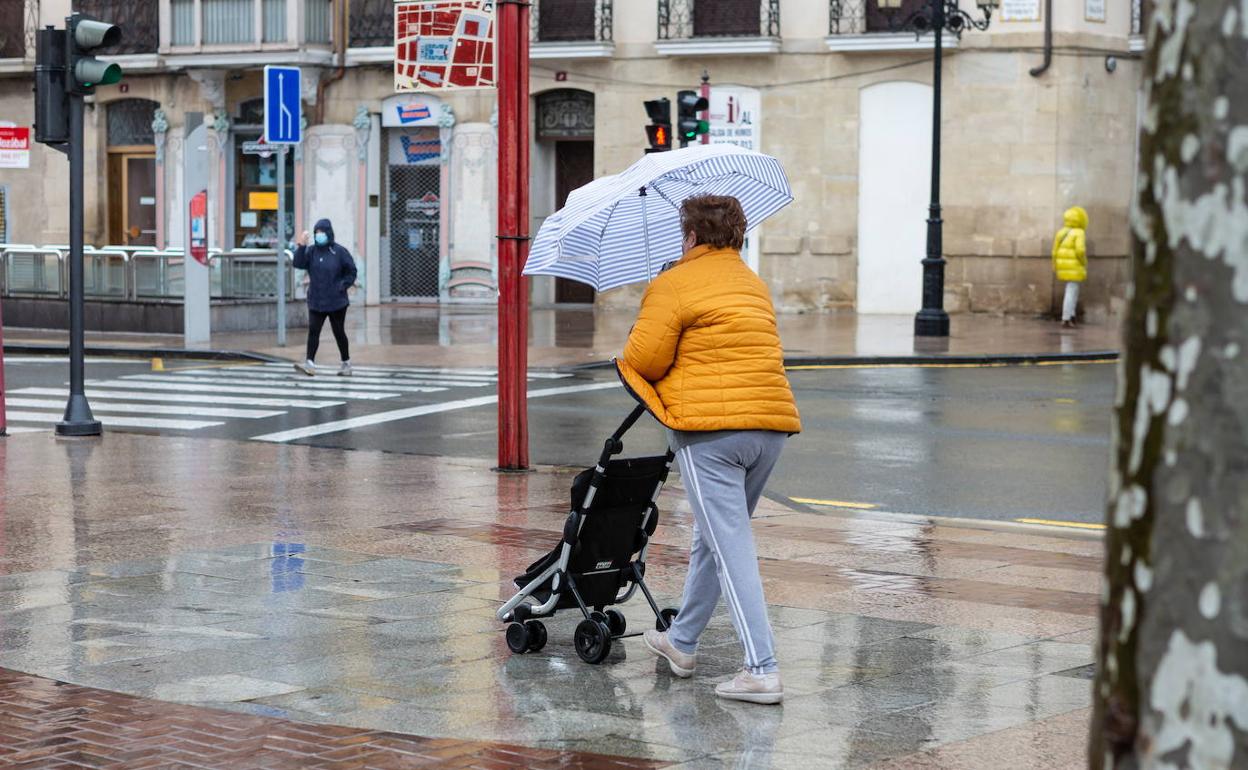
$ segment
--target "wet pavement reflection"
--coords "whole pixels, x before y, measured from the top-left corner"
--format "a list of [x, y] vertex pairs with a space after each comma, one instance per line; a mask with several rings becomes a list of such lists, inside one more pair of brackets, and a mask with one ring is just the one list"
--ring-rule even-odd
[[[696, 678], [677, 681], [632, 638], [617, 644], [599, 667], [581, 663], [571, 645], [576, 618], [566, 613], [548, 622], [550, 642], [539, 654], [510, 655], [493, 611], [512, 591], [509, 580], [558, 540], [572, 472], [547, 468], [528, 475], [497, 475], [484, 461], [110, 433], [100, 442], [60, 442], [26, 434], [0, 442], [0, 666], [0, 702], [27, 704], [3, 718], [33, 761], [68, 743], [126, 767], [125, 751], [170, 764], [179, 761], [168, 720], [209, 738], [235, 730], [267, 747], [297, 732], [303, 748], [359, 759], [360, 746], [425, 756], [429, 766], [447, 766], [448, 756], [492, 756], [497, 767], [616, 767], [626, 759], [683, 767], [1000, 767], [1002, 751], [1010, 751], [1011, 767], [1063, 768], [1077, 765], [1091, 692], [1081, 672], [1091, 663], [1100, 542], [1004, 528], [971, 528], [808, 512], [765, 499], [757, 516], [759, 551], [788, 699], [779, 709], [717, 701], [710, 686], [738, 670], [742, 654], [726, 615], [717, 613], [702, 642]], [[661, 604], [678, 600], [692, 523], [677, 477], [658, 501], [663, 514], [646, 575]], [[654, 623], [643, 601], [622, 606], [634, 632]], [[129, 737], [91, 738], [101, 725], [138, 720]], [[74, 726], [39, 716], [80, 709]], [[207, 766], [240, 766], [220, 752]], [[65, 728], [58, 743], [41, 724]], [[375, 766], [407, 766], [390, 754]]]

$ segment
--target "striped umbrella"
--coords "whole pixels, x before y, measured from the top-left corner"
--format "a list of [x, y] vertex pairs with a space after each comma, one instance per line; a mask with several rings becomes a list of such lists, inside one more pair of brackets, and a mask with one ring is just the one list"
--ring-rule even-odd
[[738, 198], [746, 215], [748, 232], [794, 199], [784, 171], [775, 158], [730, 144], [698, 145], [675, 151], [649, 154], [619, 174], [602, 177], [572, 192], [563, 208], [545, 220], [531, 246], [524, 275], [550, 275], [572, 279], [603, 291], [628, 284], [652, 279], [665, 263], [682, 256], [682, 240], [679, 207], [686, 198], [701, 195], [728, 195]]

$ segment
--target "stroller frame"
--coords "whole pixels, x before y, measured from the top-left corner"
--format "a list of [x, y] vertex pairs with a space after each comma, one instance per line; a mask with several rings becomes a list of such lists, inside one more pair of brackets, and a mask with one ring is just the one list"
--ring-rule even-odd
[[[500, 607], [496, 613], [498, 620], [508, 624], [507, 639], [509, 648], [515, 653], [534, 652], [542, 648], [546, 641], [545, 626], [537, 619], [555, 616], [562, 601], [565, 609], [572, 609], [569, 595], [585, 619], [576, 628], [575, 641], [578, 655], [588, 663], [600, 663], [610, 651], [612, 639], [623, 638], [626, 628], [624, 616], [616, 610], [603, 611], [606, 606], [630, 601], [639, 587], [655, 615], [657, 629], [666, 631], [678, 611], [673, 608], [660, 609], [644, 580], [645, 562], [650, 536], [657, 522], [657, 499], [665, 483], [675, 456], [669, 447], [663, 457], [664, 464], [637, 532], [639, 548], [626, 566], [574, 573], [570, 567], [582, 530], [593, 511], [593, 504], [607, 477], [610, 459], [623, 451], [622, 437], [647, 410], [638, 404], [605, 442], [581, 502], [573, 506], [565, 523], [557, 557], [537, 574], [521, 576], [526, 580], [515, 595]], [[610, 602], [587, 602], [577, 580], [617, 572], [624, 590], [617, 588]], [[535, 597], [548, 583], [550, 592], [545, 600]]]

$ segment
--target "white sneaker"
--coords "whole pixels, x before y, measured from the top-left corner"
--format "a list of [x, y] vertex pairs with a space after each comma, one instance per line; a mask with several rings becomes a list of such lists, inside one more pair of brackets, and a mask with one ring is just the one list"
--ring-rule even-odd
[[350, 376], [354, 373], [350, 361], [343, 361], [337, 373], [339, 377], [340, 376]]
[[667, 660], [672, 673], [676, 676], [682, 678], [687, 678], [693, 675], [696, 665], [696, 655], [683, 653], [674, 647], [669, 640], [667, 631], [661, 632], [653, 629], [649, 629], [643, 633], [643, 640], [648, 650], [652, 653]]
[[315, 365], [312, 360], [308, 360], [303, 363], [295, 363], [294, 366], [295, 370], [308, 376], [315, 376]]
[[716, 686], [716, 695], [722, 698], [759, 704], [780, 704], [783, 699], [783, 685], [779, 673], [757, 675], [743, 669], [729, 682], [725, 682]]

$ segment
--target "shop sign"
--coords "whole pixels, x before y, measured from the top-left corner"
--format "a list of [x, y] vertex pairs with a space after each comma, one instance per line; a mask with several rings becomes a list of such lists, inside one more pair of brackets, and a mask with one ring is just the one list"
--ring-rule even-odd
[[30, 160], [30, 129], [26, 127], [8, 126], [10, 127], [0, 127], [0, 168], [28, 168]]

